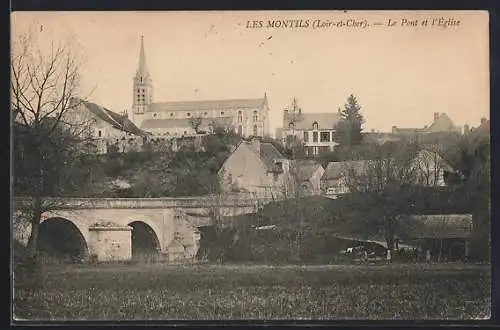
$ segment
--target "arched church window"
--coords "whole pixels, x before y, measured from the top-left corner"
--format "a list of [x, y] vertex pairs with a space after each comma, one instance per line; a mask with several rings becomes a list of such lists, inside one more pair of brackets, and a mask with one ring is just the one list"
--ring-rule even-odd
[[255, 111], [253, 113], [253, 121], [257, 121], [258, 119], [258, 113], [259, 112]]
[[242, 111], [238, 111], [238, 122], [242, 122]]

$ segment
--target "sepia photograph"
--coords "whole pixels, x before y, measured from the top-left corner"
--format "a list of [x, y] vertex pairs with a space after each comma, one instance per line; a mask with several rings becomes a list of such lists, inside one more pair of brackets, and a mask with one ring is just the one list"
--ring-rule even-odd
[[343, 11], [20, 11], [11, 13], [10, 90], [11, 178], [11, 324], [32, 321], [115, 321], [136, 320], [173, 321], [252, 320], [489, 320], [491, 316], [491, 197], [489, 16], [487, 11]]

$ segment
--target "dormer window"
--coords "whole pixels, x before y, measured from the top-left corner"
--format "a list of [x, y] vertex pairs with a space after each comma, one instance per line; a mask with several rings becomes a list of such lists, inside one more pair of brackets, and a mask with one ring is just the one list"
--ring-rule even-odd
[[317, 130], [318, 128], [318, 123], [316, 122], [314, 122], [312, 126], [313, 126], [313, 129]]
[[282, 173], [283, 171], [283, 163], [281, 162], [275, 162], [274, 167], [274, 171], [272, 172], [278, 173]]
[[294, 124], [295, 123], [291, 122], [289, 124], [289, 129], [293, 129], [294, 128]]

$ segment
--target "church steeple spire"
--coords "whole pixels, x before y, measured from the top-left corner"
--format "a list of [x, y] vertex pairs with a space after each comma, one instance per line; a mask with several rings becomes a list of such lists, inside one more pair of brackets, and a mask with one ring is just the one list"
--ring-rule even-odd
[[139, 63], [136, 75], [138, 76], [147, 77], [149, 76], [149, 72], [147, 67], [145, 54], [144, 45], [144, 36], [141, 35], [140, 55], [139, 56]]
[[133, 80], [133, 94], [132, 115], [135, 119], [139, 120], [140, 115], [144, 114], [149, 106], [152, 102], [153, 89], [152, 80], [146, 64], [146, 60], [144, 46], [144, 38], [142, 35], [141, 38], [139, 60], [139, 64], [135, 76]]

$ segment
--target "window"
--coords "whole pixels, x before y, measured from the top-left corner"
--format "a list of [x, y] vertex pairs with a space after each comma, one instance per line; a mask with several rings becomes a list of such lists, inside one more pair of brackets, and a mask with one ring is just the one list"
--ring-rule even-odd
[[98, 137], [101, 137], [102, 135], [102, 133], [100, 129], [98, 132]]
[[318, 129], [318, 124], [319, 123], [315, 122], [313, 124], [313, 129], [317, 129], [316, 130]]
[[320, 141], [323, 142], [330, 142], [330, 132], [321, 132], [320, 135]]
[[157, 116], [156, 112], [155, 114], [154, 112], [153, 117], [156, 118]]
[[253, 111], [253, 119], [254, 123], [256, 121], [258, 121], [258, 112], [257, 111]]
[[242, 127], [240, 124], [238, 127], [238, 134], [241, 135], [242, 135]]
[[207, 115], [209, 114], [206, 112], [204, 112], [205, 117]]
[[238, 122], [242, 122], [242, 112], [240, 111], [238, 111]]
[[137, 89], [137, 93], [140, 93], [140, 89]]
[[224, 111], [222, 111], [220, 112], [221, 116], [224, 115]]
[[258, 135], [258, 132], [257, 125], [254, 125], [253, 128], [253, 135], [256, 136]]
[[304, 142], [308, 142], [308, 133], [306, 130], [304, 133], [304, 139], [303, 137], [304, 141]]
[[313, 142], [318, 142], [318, 132], [313, 132]]
[[192, 114], [188, 112], [187, 115], [187, 117], [190, 117], [191, 115]]
[[293, 129], [294, 128], [294, 124], [295, 123], [291, 122], [289, 124], [289, 129]]
[[173, 117], [174, 114], [172, 113], [170, 113], [170, 117]]

